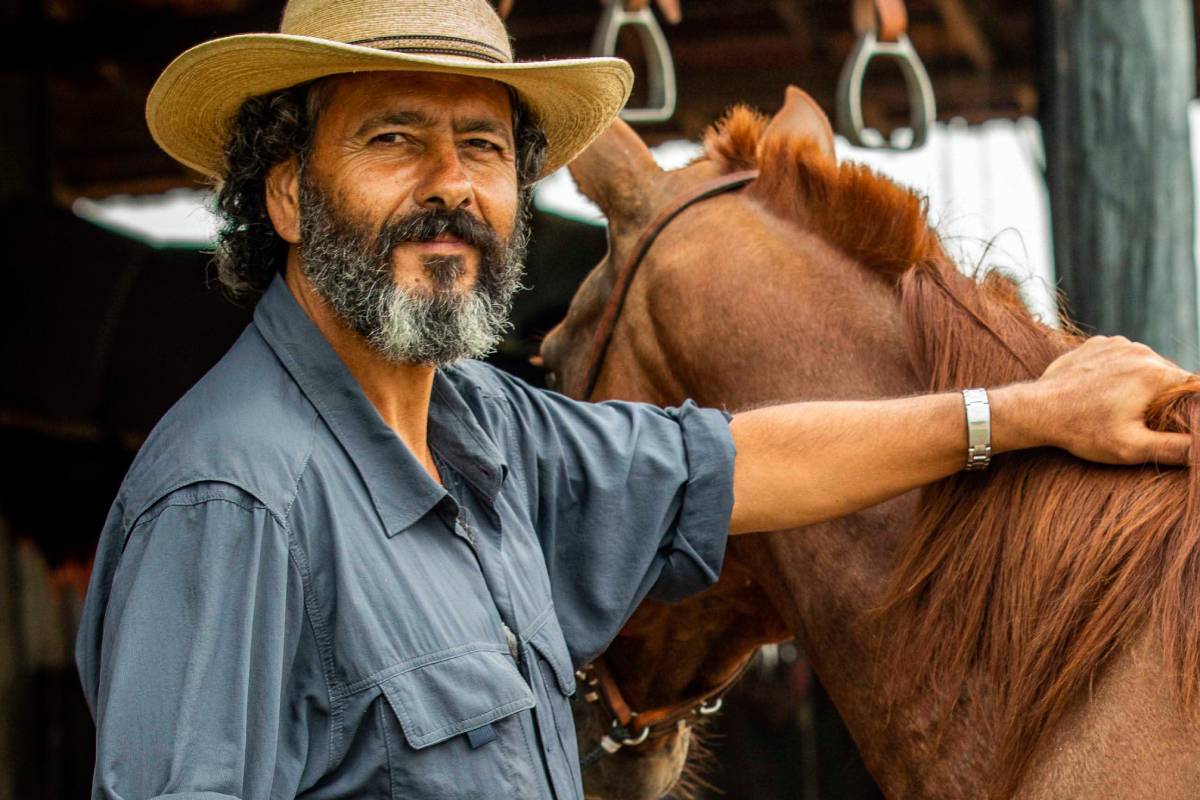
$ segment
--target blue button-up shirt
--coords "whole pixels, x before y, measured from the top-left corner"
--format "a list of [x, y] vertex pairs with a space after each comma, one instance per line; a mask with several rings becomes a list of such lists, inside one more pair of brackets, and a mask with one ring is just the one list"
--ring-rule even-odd
[[78, 667], [99, 734], [93, 797], [216, 800], [220, 798], [580, 798], [582, 793], [568, 697], [574, 692], [573, 668], [601, 651], [645, 595], [677, 599], [711, 584], [720, 570], [731, 508], [733, 448], [725, 416], [687, 404], [675, 411], [628, 403], [583, 404], [527, 385], [476, 361], [438, 371], [432, 390], [427, 436], [444, 483], [433, 481], [372, 406], [333, 350], [278, 278], [257, 306], [253, 322], [219, 364], [166, 415], [141, 449], [116, 498], [101, 537], [77, 646]]

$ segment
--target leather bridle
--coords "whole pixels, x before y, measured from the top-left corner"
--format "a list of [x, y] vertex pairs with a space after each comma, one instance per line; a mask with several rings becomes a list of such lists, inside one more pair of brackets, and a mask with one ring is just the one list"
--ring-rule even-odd
[[588, 399], [594, 391], [610, 343], [633, 278], [653, 243], [670, 222], [686, 209], [703, 200], [740, 189], [755, 179], [759, 173], [755, 170], [746, 170], [723, 175], [703, 182], [676, 197], [646, 228], [639, 237], [629, 255], [617, 273], [610, 293], [592, 339], [581, 384], [569, 393], [578, 399]]
[[614, 754], [623, 747], [634, 747], [677, 730], [688, 720], [710, 716], [721, 709], [724, 697], [740, 679], [753, 661], [753, 652], [739, 666], [732, 674], [712, 689], [673, 704], [639, 712], [631, 708], [601, 656], [578, 671], [575, 676], [584, 684], [583, 697], [585, 702], [597, 704], [610, 718], [610, 727], [593, 747], [581, 759], [581, 767], [586, 768], [606, 754]]

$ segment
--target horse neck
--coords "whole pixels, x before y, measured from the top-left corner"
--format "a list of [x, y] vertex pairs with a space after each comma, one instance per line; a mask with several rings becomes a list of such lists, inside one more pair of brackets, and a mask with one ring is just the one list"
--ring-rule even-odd
[[[709, 200], [687, 223], [667, 228], [632, 289], [598, 386], [598, 394], [675, 404], [690, 396], [700, 404], [734, 411], [779, 402], [893, 397], [917, 393], [925, 388], [912, 368], [895, 285], [856, 264], [820, 238], [776, 218], [746, 198]], [[886, 710], [876, 684], [878, 664], [888, 663], [876, 609], [913, 512], [916, 496], [909, 495], [849, 517], [797, 531], [742, 537], [731, 542], [727, 558], [748, 568], [808, 655], [881, 784], [897, 793], [942, 782], [949, 796], [980, 796], [977, 764], [987, 754], [987, 742], [974, 730], [935, 731], [920, 698]], [[951, 761], [929, 752], [934, 735], [954, 757]], [[738, 234], [713, 237], [711, 230]]]

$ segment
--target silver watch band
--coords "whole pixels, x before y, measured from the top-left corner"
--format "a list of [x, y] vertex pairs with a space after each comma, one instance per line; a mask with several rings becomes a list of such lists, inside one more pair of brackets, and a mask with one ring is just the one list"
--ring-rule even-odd
[[990, 464], [991, 450], [990, 408], [986, 391], [980, 388], [962, 390], [966, 417], [967, 435], [967, 452], [965, 469], [969, 471], [986, 469]]

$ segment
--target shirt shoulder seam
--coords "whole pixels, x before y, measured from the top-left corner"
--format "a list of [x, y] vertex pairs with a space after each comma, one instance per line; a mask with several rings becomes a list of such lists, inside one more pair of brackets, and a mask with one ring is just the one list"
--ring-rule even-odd
[[[299, 486], [310, 465], [316, 442], [318, 411], [310, 406], [310, 419], [307, 449], [287, 496], [283, 497], [283, 505], [278, 507], [268, 502], [243, 481], [218, 474], [189, 476], [165, 487], [152, 501], [139, 504], [142, 508], [132, 516], [132, 521], [128, 523], [126, 538], [137, 528], [155, 519], [167, 508], [201, 504], [213, 500], [225, 500], [248, 510], [259, 508], [266, 510], [286, 530], [291, 511], [299, 494]], [[168, 502], [173, 495], [188, 487], [204, 484], [220, 485], [229, 487], [253, 500], [255, 505], [242, 504], [226, 495], [216, 494], [198, 496], [187, 501]]]
[[[268, 506], [243, 487], [223, 481], [194, 481], [174, 488], [152, 503], [131, 524], [126, 538], [133, 535], [136, 530], [156, 520], [170, 508], [193, 507], [215, 502], [224, 502], [249, 511], [265, 510], [278, 523], [283, 523]], [[219, 483], [233, 488], [251, 498], [254, 502], [243, 502], [223, 494], [212, 492], [185, 499], [170, 499], [174, 494], [190, 485], [195, 485], [202, 483]]]

